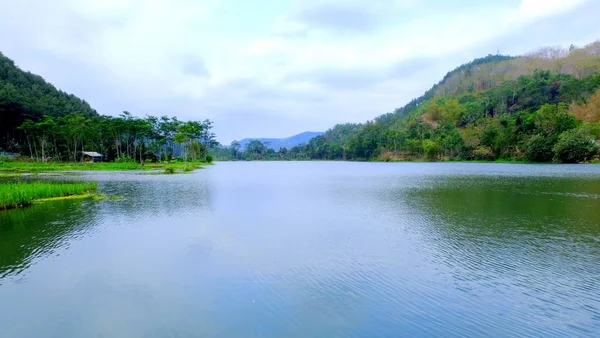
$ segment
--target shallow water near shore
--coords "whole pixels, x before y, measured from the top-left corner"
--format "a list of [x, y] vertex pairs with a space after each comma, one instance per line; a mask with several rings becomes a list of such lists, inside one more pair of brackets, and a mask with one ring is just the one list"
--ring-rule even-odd
[[336, 337], [447, 336], [600, 336], [600, 165], [543, 165], [454, 163], [241, 162], [218, 163], [187, 175], [145, 175], [134, 172], [90, 172], [76, 179], [98, 180], [100, 194], [123, 196], [123, 200], [68, 200], [44, 203], [24, 209], [0, 212], [0, 337]]

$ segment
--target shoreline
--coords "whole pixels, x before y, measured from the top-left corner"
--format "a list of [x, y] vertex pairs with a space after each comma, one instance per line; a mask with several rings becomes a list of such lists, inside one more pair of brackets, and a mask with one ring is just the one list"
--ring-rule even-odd
[[136, 163], [124, 163], [110, 162], [88, 163], [58, 162], [38, 162], [16, 161], [0, 163], [0, 177], [9, 177], [21, 174], [33, 174], [51, 172], [91, 171], [140, 171], [163, 170], [167, 168], [173, 168], [176, 170], [187, 168], [199, 169], [212, 163], [204, 162], [194, 162], [154, 163], [147, 163], [143, 165]]

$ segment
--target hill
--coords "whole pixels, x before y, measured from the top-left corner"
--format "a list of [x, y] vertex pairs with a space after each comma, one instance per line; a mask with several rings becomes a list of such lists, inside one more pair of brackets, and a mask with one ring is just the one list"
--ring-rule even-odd
[[543, 48], [533, 53], [517, 57], [492, 55], [472, 61], [453, 70], [423, 95], [391, 113], [385, 114], [363, 124], [345, 124], [336, 126], [309, 142], [310, 159], [398, 160], [415, 158], [477, 160], [514, 160], [578, 162], [591, 160], [596, 154], [597, 147], [592, 141], [600, 138], [600, 59], [600, 42], [595, 42], [582, 48]]
[[[162, 116], [163, 117], [149, 116], [139, 118], [125, 111], [118, 117], [100, 115], [85, 101], [73, 95], [59, 90], [40, 76], [22, 70], [11, 60], [0, 53], [0, 152], [14, 152], [38, 161], [81, 161], [85, 160], [84, 151], [101, 152], [103, 161], [138, 162], [157, 161], [159, 156], [166, 160], [183, 156], [190, 159], [211, 161], [207, 150], [216, 143], [211, 120], [183, 122], [174, 117]], [[5, 161], [7, 156], [1, 156], [0, 162]]]
[[308, 143], [312, 138], [325, 134], [322, 132], [312, 132], [308, 131], [290, 137], [284, 138], [249, 138], [243, 139], [239, 141], [242, 152], [247, 148], [248, 144], [252, 141], [257, 140], [264, 144], [268, 148], [278, 151], [282, 148], [286, 148], [289, 149], [304, 143]]
[[10, 59], [0, 53], [0, 150], [19, 151], [17, 143], [24, 137], [23, 133], [17, 129], [26, 119], [39, 119], [43, 116], [59, 117], [74, 114], [90, 117], [97, 115], [96, 111], [85, 101], [71, 94], [59, 90], [40, 76], [22, 70]]

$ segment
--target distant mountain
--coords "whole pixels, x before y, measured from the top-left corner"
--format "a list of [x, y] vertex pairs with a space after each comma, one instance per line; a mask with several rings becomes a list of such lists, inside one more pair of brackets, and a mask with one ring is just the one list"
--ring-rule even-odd
[[244, 151], [249, 143], [254, 140], [260, 141], [268, 147], [273, 149], [277, 151], [282, 148], [287, 148], [289, 149], [300, 144], [307, 143], [313, 138], [325, 134], [322, 132], [304, 132], [290, 137], [284, 138], [247, 138], [239, 141], [241, 146], [242, 151]]

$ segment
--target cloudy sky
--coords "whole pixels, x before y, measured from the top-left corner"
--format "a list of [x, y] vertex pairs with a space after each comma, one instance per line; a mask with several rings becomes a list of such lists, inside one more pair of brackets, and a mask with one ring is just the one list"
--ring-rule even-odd
[[41, 75], [59, 88], [85, 99], [102, 114], [115, 115], [126, 109], [136, 115], [174, 115], [184, 119], [212, 119], [220, 142], [226, 143], [246, 137], [285, 137], [304, 131], [323, 131], [337, 123], [364, 121], [403, 105], [429, 88], [449, 70], [472, 59], [499, 51], [504, 54], [522, 54], [542, 46], [584, 45], [600, 38], [599, 0], [265, 0], [18, 0], [0, 0], [0, 50], [24, 69]]

